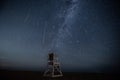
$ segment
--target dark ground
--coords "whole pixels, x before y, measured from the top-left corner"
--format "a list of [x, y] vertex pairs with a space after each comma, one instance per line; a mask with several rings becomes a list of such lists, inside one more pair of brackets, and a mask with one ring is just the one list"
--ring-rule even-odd
[[106, 73], [108, 74], [98, 73], [100, 74], [92, 73], [77, 73], [79, 72], [74, 73], [70, 72], [72, 73], [64, 72], [63, 73], [64, 76], [59, 78], [49, 78], [43, 77], [43, 72], [37, 71], [22, 71], [8, 70], [0, 70], [0, 77], [1, 75], [0, 80], [120, 80], [120, 75], [118, 74], [111, 74], [113, 73], [110, 74]]

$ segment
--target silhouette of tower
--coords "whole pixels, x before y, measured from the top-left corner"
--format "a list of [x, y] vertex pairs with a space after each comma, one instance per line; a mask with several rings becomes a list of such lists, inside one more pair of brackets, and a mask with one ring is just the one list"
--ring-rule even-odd
[[59, 77], [63, 76], [63, 75], [60, 69], [60, 63], [58, 61], [58, 56], [57, 58], [56, 54], [52, 53], [49, 53], [48, 56], [48, 69], [44, 72], [44, 76], [47, 77]]

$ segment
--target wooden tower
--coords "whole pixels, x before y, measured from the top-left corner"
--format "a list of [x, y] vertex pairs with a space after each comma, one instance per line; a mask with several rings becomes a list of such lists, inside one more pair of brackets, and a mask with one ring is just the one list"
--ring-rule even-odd
[[56, 55], [57, 54], [51, 53], [49, 53], [48, 56], [48, 69], [44, 72], [44, 76], [47, 77], [59, 77], [63, 76], [63, 75], [60, 69], [60, 62], [59, 64], [58, 59]]

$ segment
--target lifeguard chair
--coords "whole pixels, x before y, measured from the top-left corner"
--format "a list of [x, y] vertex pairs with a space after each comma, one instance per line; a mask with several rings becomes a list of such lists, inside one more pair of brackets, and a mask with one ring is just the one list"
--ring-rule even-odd
[[48, 56], [48, 69], [44, 72], [44, 76], [47, 77], [59, 77], [63, 76], [63, 75], [60, 69], [60, 63], [58, 62], [58, 58], [56, 54], [52, 53], [49, 53]]

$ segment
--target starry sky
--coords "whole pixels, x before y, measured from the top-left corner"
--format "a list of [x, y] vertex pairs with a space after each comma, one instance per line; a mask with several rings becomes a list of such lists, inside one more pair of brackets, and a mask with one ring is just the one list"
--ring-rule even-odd
[[1, 0], [0, 3], [0, 66], [1, 68], [12, 69], [18, 69], [27, 70], [25, 69], [34, 70], [44, 70], [47, 64], [47, 56], [50, 51], [54, 52], [59, 56], [59, 60], [61, 64], [61, 69], [64, 71], [69, 71], [90, 72], [95, 72], [99, 73], [104, 72], [115, 72], [120, 71], [119, 67], [120, 67], [119, 63], [120, 61], [119, 57], [120, 55], [120, 46], [118, 45], [120, 41], [119, 37], [120, 27], [119, 4], [118, 4], [117, 0]]

